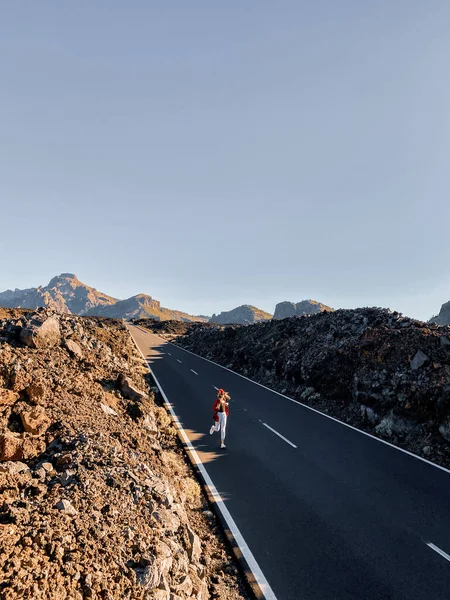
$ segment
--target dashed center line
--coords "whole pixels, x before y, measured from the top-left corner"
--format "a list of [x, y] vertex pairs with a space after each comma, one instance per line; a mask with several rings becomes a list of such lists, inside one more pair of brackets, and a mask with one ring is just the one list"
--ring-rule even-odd
[[178, 359], [177, 358], [177, 363], [178, 361], [181, 365], [182, 363], [182, 361]]
[[263, 425], [278, 436], [291, 446], [294, 448], [297, 448], [297, 446], [290, 441], [289, 440], [274, 429], [268, 425], [266, 423], [262, 422]]
[[171, 353], [167, 352], [168, 355], [171, 356]]
[[218, 391], [220, 389], [216, 387], [217, 386], [212, 386], [214, 389]]
[[196, 375], [198, 375], [198, 373], [192, 369], [189, 370]]
[[450, 562], [450, 555], [449, 555], [438, 547], [432, 543], [428, 543], [427, 546], [429, 547], [439, 554], [448, 561]]

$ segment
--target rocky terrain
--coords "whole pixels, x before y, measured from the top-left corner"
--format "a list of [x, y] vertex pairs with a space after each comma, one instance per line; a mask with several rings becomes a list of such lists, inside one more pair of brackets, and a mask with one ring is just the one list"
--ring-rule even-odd
[[272, 315], [261, 310], [253, 306], [247, 305], [243, 305], [230, 311], [221, 312], [219, 315], [213, 314], [210, 320], [211, 323], [224, 324], [236, 324], [247, 325], [271, 319]]
[[327, 311], [332, 313], [333, 309], [319, 302], [312, 300], [305, 300], [298, 303], [289, 302], [287, 301], [279, 303], [276, 306], [273, 318], [276, 319], [282, 319], [297, 316], [304, 316]]
[[211, 328], [220, 327], [216, 324], [205, 322], [185, 322], [174, 320], [166, 320], [162, 321], [145, 317], [144, 319], [132, 319], [131, 322], [135, 325], [146, 328], [150, 331], [163, 337], [170, 337], [183, 335], [202, 328]]
[[450, 301], [442, 305], [439, 315], [436, 316], [431, 318], [430, 322], [433, 323], [440, 325], [450, 325]]
[[450, 327], [441, 327], [406, 318], [399, 313], [377, 308], [320, 312], [309, 317], [275, 320], [250, 326], [194, 330], [178, 338], [177, 343], [186, 348], [278, 391], [431, 460], [450, 467]]
[[119, 600], [245, 599], [247, 595], [214, 517], [188, 463], [171, 421], [150, 379], [145, 366], [122, 322], [60, 314], [48, 309], [33, 311], [0, 309], [0, 571], [0, 599], [80, 600], [85, 599]]
[[81, 282], [73, 273], [64, 273], [53, 278], [47, 286], [22, 290], [10, 290], [0, 293], [0, 306], [8, 308], [20, 308], [35, 309], [41, 307], [50, 307], [61, 313], [68, 313], [80, 315], [99, 316], [116, 319], [126, 319], [151, 317], [162, 320], [197, 321], [208, 321], [207, 317], [190, 315], [186, 313], [161, 307], [160, 302], [145, 294], [140, 294], [124, 300], [120, 300], [99, 292], [95, 289]]

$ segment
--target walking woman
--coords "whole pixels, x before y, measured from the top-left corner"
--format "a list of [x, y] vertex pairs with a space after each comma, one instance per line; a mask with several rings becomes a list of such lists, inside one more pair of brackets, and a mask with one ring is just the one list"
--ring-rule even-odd
[[214, 423], [211, 427], [210, 432], [211, 436], [215, 430], [217, 433], [220, 429], [221, 435], [221, 449], [225, 448], [225, 440], [227, 419], [229, 412], [229, 407], [228, 400], [230, 400], [229, 394], [222, 389], [219, 389], [217, 399], [214, 403], [212, 408], [214, 413], [213, 416]]

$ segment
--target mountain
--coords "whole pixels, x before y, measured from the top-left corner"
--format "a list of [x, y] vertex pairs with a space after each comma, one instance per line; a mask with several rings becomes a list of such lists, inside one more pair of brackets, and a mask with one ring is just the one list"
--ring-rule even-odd
[[309, 299], [296, 303], [285, 301], [277, 304], [273, 318], [276, 319], [282, 319], [297, 316], [301, 316], [319, 313], [320, 312], [333, 312], [334, 309], [314, 300]]
[[247, 305], [242, 305], [230, 311], [222, 312], [218, 315], [213, 314], [210, 320], [211, 323], [226, 324], [239, 324], [246, 325], [268, 320], [272, 319], [272, 315], [261, 310], [253, 306]]
[[143, 293], [124, 300], [120, 300], [99, 292], [95, 289], [83, 283], [72, 273], [63, 273], [51, 280], [48, 285], [22, 290], [10, 290], [0, 293], [0, 306], [7, 308], [28, 308], [32, 309], [44, 306], [53, 308], [62, 313], [70, 313], [78, 315], [99, 316], [122, 319], [141, 318], [154, 318], [162, 320], [197, 321], [208, 321], [208, 317], [192, 316], [180, 311], [172, 310], [160, 306], [160, 302]]
[[0, 306], [7, 308], [35, 308], [46, 306], [54, 308], [60, 312], [84, 315], [90, 310], [99, 307], [112, 305], [117, 302], [117, 299], [102, 293], [91, 287], [84, 284], [72, 273], [63, 273], [51, 280], [47, 286], [40, 286], [36, 288], [10, 290], [0, 293]]
[[429, 322], [431, 323], [435, 323], [439, 325], [450, 325], [450, 301], [448, 302], [443, 304], [440, 311], [439, 315], [436, 316], [431, 318]]
[[99, 307], [89, 310], [86, 315], [101, 316], [109, 318], [139, 319], [150, 318], [161, 320], [172, 320], [189, 322], [192, 321], [208, 321], [208, 317], [193, 316], [186, 313], [161, 307], [160, 302], [145, 294], [140, 294], [124, 300], [121, 300], [112, 305]]

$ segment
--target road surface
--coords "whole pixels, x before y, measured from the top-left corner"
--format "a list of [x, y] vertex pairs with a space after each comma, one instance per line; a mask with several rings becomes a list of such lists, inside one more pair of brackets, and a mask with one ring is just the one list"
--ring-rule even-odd
[[[139, 328], [130, 325], [130, 331], [172, 405], [190, 440], [278, 600], [450, 600], [450, 473], [326, 417]], [[216, 388], [224, 388], [232, 396], [225, 451], [221, 450], [219, 434], [209, 435]]]

